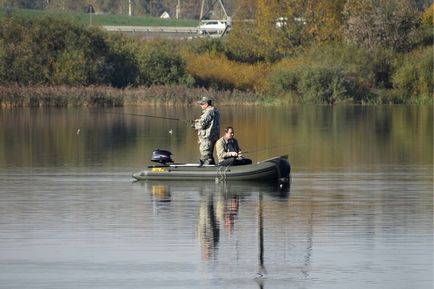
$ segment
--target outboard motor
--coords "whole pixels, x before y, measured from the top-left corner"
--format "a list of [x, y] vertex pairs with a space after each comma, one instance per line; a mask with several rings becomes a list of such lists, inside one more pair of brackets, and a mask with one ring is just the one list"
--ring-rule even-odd
[[173, 163], [173, 161], [171, 157], [172, 153], [171, 152], [166, 150], [157, 149], [152, 152], [151, 161], [159, 163], [164, 165], [167, 163]]
[[290, 185], [291, 179], [291, 175], [290, 177], [291, 171], [291, 167], [287, 159], [287, 157], [285, 158], [281, 158], [279, 161], [280, 179], [279, 181], [282, 183], [286, 183], [286, 184]]

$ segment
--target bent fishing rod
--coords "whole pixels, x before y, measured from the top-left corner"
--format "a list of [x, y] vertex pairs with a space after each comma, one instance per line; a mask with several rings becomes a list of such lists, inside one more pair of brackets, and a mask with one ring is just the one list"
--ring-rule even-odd
[[108, 112], [112, 114], [125, 115], [133, 116], [144, 117], [153, 118], [169, 120], [184, 122], [193, 123], [195, 122], [192, 120], [183, 119], [179, 118], [167, 117], [151, 115], [142, 114], [130, 113], [126, 113]]

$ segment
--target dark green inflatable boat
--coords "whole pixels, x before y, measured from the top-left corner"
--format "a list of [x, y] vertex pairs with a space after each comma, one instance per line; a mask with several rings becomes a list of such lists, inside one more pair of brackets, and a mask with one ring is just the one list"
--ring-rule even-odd
[[283, 156], [275, 157], [249, 165], [231, 166], [205, 165], [184, 163], [172, 163], [170, 151], [159, 150], [154, 151], [151, 160], [159, 164], [154, 165], [150, 165], [144, 170], [133, 174], [133, 178], [137, 180], [184, 180], [189, 181], [204, 180], [227, 181], [233, 180], [240, 181], [276, 181], [284, 183], [289, 182], [290, 174], [290, 166], [287, 155]]

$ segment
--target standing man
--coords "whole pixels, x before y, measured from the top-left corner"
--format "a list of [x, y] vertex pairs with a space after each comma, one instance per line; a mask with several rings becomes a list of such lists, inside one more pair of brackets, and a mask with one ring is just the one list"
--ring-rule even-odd
[[215, 164], [213, 156], [214, 145], [219, 137], [220, 129], [220, 116], [219, 112], [212, 104], [212, 100], [206, 97], [202, 97], [198, 102], [202, 109], [202, 114], [199, 119], [196, 119], [194, 125], [195, 130], [197, 130], [199, 147], [201, 158], [201, 164]]
[[237, 141], [234, 137], [234, 128], [230, 126], [225, 129], [225, 135], [219, 139], [216, 144], [216, 149], [218, 160], [218, 166], [231, 166], [252, 164], [251, 160], [243, 157], [242, 153]]

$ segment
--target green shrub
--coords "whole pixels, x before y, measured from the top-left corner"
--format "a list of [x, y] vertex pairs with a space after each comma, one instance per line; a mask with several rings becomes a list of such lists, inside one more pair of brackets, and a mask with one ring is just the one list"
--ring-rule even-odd
[[173, 41], [154, 41], [145, 43], [139, 40], [117, 34], [110, 34], [94, 28], [88, 28], [82, 25], [54, 18], [33, 18], [5, 17], [0, 23], [0, 62], [11, 71], [6, 74], [0, 72], [0, 82], [24, 84], [36, 84], [99, 85], [111, 85], [115, 87], [122, 87], [140, 85], [189, 84], [193, 82], [191, 77], [186, 73], [184, 61], [180, 54], [178, 45]]
[[285, 96], [293, 101], [295, 97], [297, 102], [308, 103], [322, 103], [333, 104], [339, 102], [351, 101], [358, 103], [363, 103], [370, 102], [374, 96], [368, 90], [355, 79], [347, 74], [339, 67], [326, 67], [311, 65], [301, 65], [300, 67], [290, 70], [286, 70], [282, 69], [272, 73], [269, 78], [269, 85], [270, 93], [280, 96]]
[[56, 84], [79, 85], [85, 83], [87, 78], [86, 73], [86, 63], [85, 58], [82, 51], [76, 50], [71, 51], [66, 49], [57, 59], [57, 60], [53, 65], [53, 70], [52, 83]]
[[198, 55], [185, 53], [184, 58], [186, 59], [188, 72], [195, 78], [196, 83], [204, 87], [225, 90], [231, 90], [236, 89], [244, 91], [262, 91], [268, 71], [268, 66], [263, 63], [252, 65], [230, 61], [224, 55], [208, 53]]
[[136, 44], [133, 38], [118, 34], [109, 33], [104, 35], [109, 47], [109, 52], [107, 55], [107, 63], [109, 64], [107, 68], [108, 82], [115, 87], [121, 87], [134, 86], [139, 84], [139, 66], [134, 48]]
[[3, 41], [0, 38], [0, 84], [5, 83], [7, 73], [8, 73], [5, 59], [5, 55], [6, 53], [4, 47]]
[[394, 88], [399, 90], [405, 98], [406, 98], [411, 102], [416, 102], [433, 99], [433, 85], [434, 81], [433, 76], [433, 62], [432, 47], [424, 47], [426, 48], [416, 50], [410, 53], [397, 58], [396, 65], [396, 71], [393, 76], [393, 84]]
[[188, 43], [188, 50], [192, 52], [197, 54], [212, 53], [224, 53], [225, 49], [225, 45], [222, 39], [220, 38], [197, 38], [199, 39], [195, 39]]
[[275, 95], [283, 95], [290, 91], [293, 92], [297, 92], [298, 88], [299, 79], [300, 79], [299, 73], [297, 70], [289, 69], [280, 69], [271, 73], [268, 79], [268, 93]]
[[177, 84], [191, 84], [192, 78], [186, 73], [186, 65], [179, 51], [179, 47], [172, 42], [168, 41], [153, 41], [142, 44], [137, 53], [137, 58], [140, 74], [140, 84], [147, 85], [147, 86], [154, 85]]
[[[104, 70], [105, 56], [107, 48], [99, 32], [87, 30], [82, 26], [58, 19], [44, 18], [35, 18], [27, 19], [16, 17], [8, 17], [1, 20], [0, 33], [4, 54], [3, 61], [10, 71], [5, 77], [5, 82], [14, 82], [22, 84], [29, 84], [33, 83], [46, 84], [55, 83], [66, 78], [63, 72], [58, 69], [64, 64], [72, 64], [70, 60], [64, 59], [71, 55], [74, 61], [78, 60], [73, 55], [83, 56], [85, 65], [76, 69], [85, 69], [78, 74], [85, 75], [85, 79], [79, 78], [84, 84], [95, 83], [104, 83], [104, 78], [100, 72]], [[55, 73], [61, 73], [57, 77]], [[71, 78], [77, 79], [75, 75]]]
[[343, 72], [336, 68], [332, 68], [313, 67], [302, 70], [299, 76], [300, 78], [297, 88], [303, 102], [319, 102], [332, 104], [339, 100], [344, 100], [346, 92], [343, 79]]
[[[0, 82], [24, 84], [58, 84], [81, 85], [106, 84], [118, 87], [124, 87], [137, 84], [138, 67], [134, 56], [127, 50], [119, 45], [104, 32], [98, 29], [88, 28], [82, 25], [54, 18], [32, 18], [28, 19], [17, 17], [5, 17], [0, 23], [0, 60], [4, 67], [9, 67], [7, 74], [0, 74]], [[116, 41], [127, 37], [120, 36]]]
[[428, 46], [432, 47], [432, 46], [434, 42], [434, 35], [433, 22], [429, 23], [431, 24], [425, 24], [421, 25], [417, 31], [416, 30], [414, 42], [412, 43], [413, 48]]
[[347, 45], [340, 43], [335, 43], [335, 44], [312, 47], [299, 57], [302, 58], [307, 62], [315, 65], [326, 66], [337, 66], [360, 81], [373, 88], [391, 88], [391, 75], [393, 72], [393, 53], [389, 50], [380, 48], [371, 50], [362, 49], [352, 45]]

